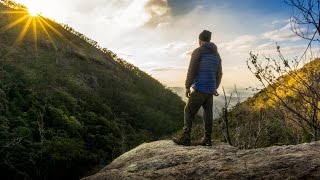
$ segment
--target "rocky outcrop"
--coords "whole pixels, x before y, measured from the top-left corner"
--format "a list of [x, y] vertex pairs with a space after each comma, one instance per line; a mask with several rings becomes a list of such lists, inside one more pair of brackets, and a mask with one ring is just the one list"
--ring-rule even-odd
[[176, 145], [171, 141], [167, 140], [163, 140], [149, 143], [145, 143], [119, 157], [99, 172], [83, 179], [88, 180], [113, 179], [117, 180], [128, 179], [164, 179], [168, 180], [173, 179], [320, 179], [320, 142], [314, 142], [309, 144], [305, 144], [284, 146], [277, 146], [266, 148], [247, 150], [241, 150], [223, 143], [215, 142], [212, 147], [192, 146], [188, 147]]

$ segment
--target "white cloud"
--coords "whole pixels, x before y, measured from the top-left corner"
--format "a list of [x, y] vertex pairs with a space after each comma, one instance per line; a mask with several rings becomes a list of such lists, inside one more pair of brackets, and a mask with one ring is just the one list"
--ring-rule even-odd
[[253, 47], [257, 40], [257, 37], [253, 35], [242, 35], [231, 41], [224, 43], [220, 44], [220, 48], [223, 49], [227, 50], [244, 49], [246, 50], [250, 48], [251, 47]]
[[168, 5], [167, 0], [150, 0], [146, 3], [145, 7], [148, 13], [151, 17], [147, 23], [145, 25], [148, 27], [156, 27], [161, 23], [166, 22], [169, 17], [169, 9]]
[[269, 49], [276, 48], [275, 43], [271, 42], [266, 42], [268, 43], [265, 43], [258, 45], [256, 49], [259, 50], [264, 50]]
[[[278, 43], [278, 44], [280, 47], [281, 52], [286, 55], [295, 56], [297, 55], [297, 52], [303, 52], [303, 51], [305, 47], [304, 45], [295, 45], [285, 42], [281, 42], [283, 43]], [[277, 44], [273, 42], [266, 42], [268, 43], [261, 44], [254, 49], [253, 51], [260, 54], [267, 55], [277, 56]]]
[[[292, 32], [291, 27], [291, 23], [288, 23], [283, 27], [279, 29], [263, 33], [263, 38], [272, 40], [277, 41], [296, 41], [300, 39], [296, 34]], [[301, 30], [304, 31], [304, 29]]]
[[284, 19], [280, 20], [282, 19], [278, 19], [271, 22], [272, 25], [284, 24], [288, 24], [290, 21], [290, 19]]
[[183, 42], [179, 41], [181, 42], [171, 42], [166, 45], [163, 49], [166, 51], [184, 51], [186, 49], [190, 48], [191, 45], [193, 45], [193, 43]]
[[263, 25], [264, 26], [267, 28], [271, 29], [272, 30], [283, 27], [285, 25], [289, 23], [290, 21], [290, 19], [276, 19], [268, 22], [264, 22]]

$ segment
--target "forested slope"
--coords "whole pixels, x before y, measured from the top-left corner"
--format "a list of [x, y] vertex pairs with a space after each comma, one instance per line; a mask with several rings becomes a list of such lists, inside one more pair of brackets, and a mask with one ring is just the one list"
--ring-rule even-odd
[[75, 179], [91, 173], [108, 163], [117, 156], [143, 142], [154, 140], [164, 135], [168, 135], [182, 126], [184, 104], [182, 100], [156, 80], [134, 66], [117, 57], [110, 51], [100, 48], [92, 41], [69, 27], [60, 25], [43, 17], [32, 17], [25, 11], [10, 8], [0, 2], [0, 145], [0, 157], [1, 179], [8, 178], [55, 179], [62, 178]]

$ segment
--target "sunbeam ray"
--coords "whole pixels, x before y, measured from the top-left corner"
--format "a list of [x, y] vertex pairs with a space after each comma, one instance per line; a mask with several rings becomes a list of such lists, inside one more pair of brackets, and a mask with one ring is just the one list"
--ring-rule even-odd
[[46, 28], [43, 24], [42, 21], [41, 22], [39, 18], [36, 18], [36, 20], [40, 25], [43, 30], [49, 39], [50, 43], [51, 42], [55, 49], [57, 49], [57, 46], [51, 36]]
[[42, 25], [46, 25], [48, 27], [56, 34], [66, 42], [77, 48], [79, 48], [79, 47], [78, 45], [74, 43], [70, 40], [67, 38], [61, 33], [53, 27], [53, 26], [40, 16], [39, 18], [39, 22], [43, 22], [44, 24]]
[[32, 20], [34, 18], [29, 17], [29, 18], [25, 24], [22, 30], [14, 43], [13, 46], [14, 47], [19, 45], [25, 36], [27, 31], [28, 31], [29, 28]]
[[1, 11], [0, 14], [24, 14], [28, 12], [25, 10], [17, 11], [19, 10], [15, 11]]
[[0, 33], [1, 33], [10, 29], [22, 22], [29, 17], [31, 17], [27, 14], [22, 17], [9, 24], [5, 26], [0, 29]]
[[54, 28], [54, 27], [41, 17], [39, 17], [39, 20], [47, 26], [56, 34], [61, 38], [67, 41], [68, 41], [65, 37], [64, 35]]
[[34, 45], [35, 54], [37, 55], [38, 49], [37, 44], [38, 46], [38, 41], [37, 26], [37, 17], [33, 17], [35, 18], [32, 18], [33, 31]]

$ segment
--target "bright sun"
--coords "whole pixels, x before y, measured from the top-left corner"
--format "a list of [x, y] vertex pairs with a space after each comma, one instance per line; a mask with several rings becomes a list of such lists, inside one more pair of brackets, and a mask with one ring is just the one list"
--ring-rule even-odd
[[32, 1], [28, 1], [30, 2], [26, 4], [26, 6], [28, 11], [31, 16], [39, 16], [42, 12], [40, 5], [36, 2]]
[[[34, 43], [34, 50], [37, 54], [39, 32], [43, 32], [47, 37], [56, 50], [57, 48], [55, 42], [52, 37], [52, 34], [55, 34], [65, 41], [69, 41], [64, 36], [64, 35], [54, 28], [49, 21], [42, 17], [42, 13], [47, 10], [45, 9], [51, 6], [44, 2], [42, 2], [46, 0], [15, 0], [24, 5], [22, 9], [20, 5], [16, 7], [21, 9], [16, 10], [0, 12], [1, 15], [2, 13], [9, 14], [21, 14], [21, 16], [4, 26], [0, 28], [0, 33], [8, 30], [22, 23], [21, 31], [18, 35], [14, 43], [13, 42], [13, 47], [20, 45], [29, 31], [32, 31]], [[25, 12], [28, 11], [28, 14]]]

